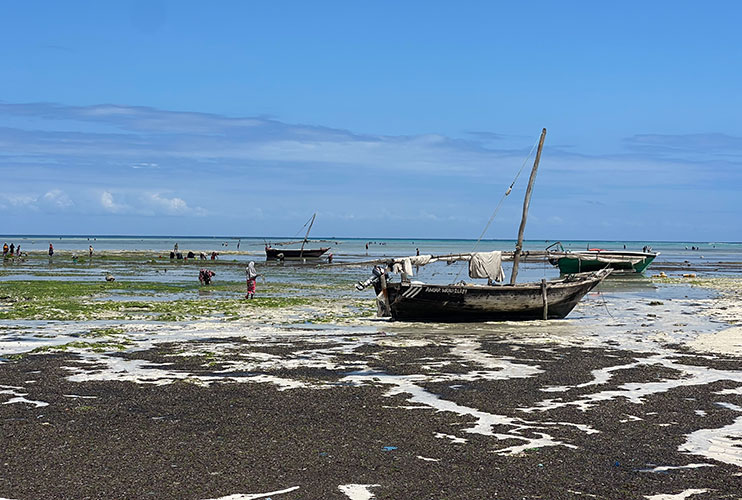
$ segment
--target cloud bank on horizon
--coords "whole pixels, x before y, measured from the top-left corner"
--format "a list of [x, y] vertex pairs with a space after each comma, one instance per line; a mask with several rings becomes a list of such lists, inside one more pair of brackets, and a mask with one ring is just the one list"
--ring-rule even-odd
[[[438, 135], [380, 136], [322, 126], [293, 124], [265, 117], [232, 117], [209, 113], [174, 111], [141, 106], [111, 105], [72, 106], [48, 103], [0, 103], [0, 172], [4, 180], [0, 200], [5, 212], [4, 233], [239, 235], [292, 235], [314, 210], [319, 213], [314, 233], [326, 236], [346, 236], [476, 238], [513, 177], [525, 163], [525, 172], [486, 237], [513, 238], [519, 221], [523, 192], [532, 159], [526, 160], [541, 130], [530, 137], [511, 136], [505, 131], [471, 131], [465, 139]], [[742, 137], [701, 133], [689, 135], [640, 134], [623, 139], [624, 150], [604, 155], [579, 154], [575, 147], [552, 144], [547, 138], [530, 213], [527, 239], [742, 240], [742, 225], [729, 225], [740, 214], [736, 205], [742, 160]]]

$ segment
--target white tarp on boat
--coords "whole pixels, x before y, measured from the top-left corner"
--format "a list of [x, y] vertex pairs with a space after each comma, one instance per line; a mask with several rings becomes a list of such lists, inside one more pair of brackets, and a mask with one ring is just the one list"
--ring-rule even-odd
[[498, 251], [482, 252], [473, 253], [469, 262], [469, 277], [476, 279], [482, 279], [486, 278], [495, 281], [500, 282], [504, 280], [505, 276], [502, 267], [502, 252]]

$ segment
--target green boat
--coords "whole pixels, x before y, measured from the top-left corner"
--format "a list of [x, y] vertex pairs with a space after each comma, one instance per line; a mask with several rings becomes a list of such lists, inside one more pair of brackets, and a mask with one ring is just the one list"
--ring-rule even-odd
[[548, 259], [551, 264], [559, 267], [561, 274], [569, 274], [594, 271], [607, 268], [628, 273], [642, 273], [660, 253], [648, 251], [616, 251], [597, 249], [591, 249], [586, 251], [572, 251], [550, 252]]

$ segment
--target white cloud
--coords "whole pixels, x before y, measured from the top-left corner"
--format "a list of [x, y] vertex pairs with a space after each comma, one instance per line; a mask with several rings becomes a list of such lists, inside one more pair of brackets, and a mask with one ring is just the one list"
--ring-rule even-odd
[[182, 199], [177, 197], [167, 198], [160, 195], [160, 193], [153, 193], [146, 196], [145, 198], [156, 211], [170, 215], [185, 215], [189, 210], [187, 203]]
[[104, 191], [101, 195], [100, 201], [101, 205], [106, 211], [114, 213], [121, 213], [125, 212], [130, 208], [124, 204], [120, 204], [115, 201], [113, 195], [109, 191]]
[[43, 195], [42, 200], [44, 204], [52, 208], [63, 210], [72, 207], [74, 204], [67, 194], [62, 191], [58, 189], [54, 189], [49, 191]]
[[38, 196], [23, 194], [0, 194], [0, 199], [4, 205], [7, 205], [18, 208], [29, 208], [34, 210], [38, 208], [36, 204], [38, 200]]

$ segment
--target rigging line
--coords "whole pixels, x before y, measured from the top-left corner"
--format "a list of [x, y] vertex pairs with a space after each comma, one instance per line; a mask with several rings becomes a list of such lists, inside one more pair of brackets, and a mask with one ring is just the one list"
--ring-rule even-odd
[[299, 233], [309, 224], [312, 219], [312, 217], [310, 217], [310, 219], [299, 229], [297, 231], [294, 235], [294, 237], [298, 236]]
[[[506, 191], [502, 196], [499, 201], [484, 229], [475, 243], [472, 248], [471, 253], [475, 251], [494, 220], [501, 206], [505, 199], [511, 192], [514, 186], [525, 167], [529, 159], [532, 155], [538, 144], [538, 139], [534, 144], [526, 157], [525, 157], [521, 166], [515, 177]], [[458, 279], [464, 267], [461, 268], [454, 281]]]
[[597, 292], [600, 294], [602, 301], [604, 307], [609, 316], [613, 319], [615, 319], [613, 315], [611, 314], [606, 302], [605, 299], [603, 292], [599, 292], [601, 291]]

